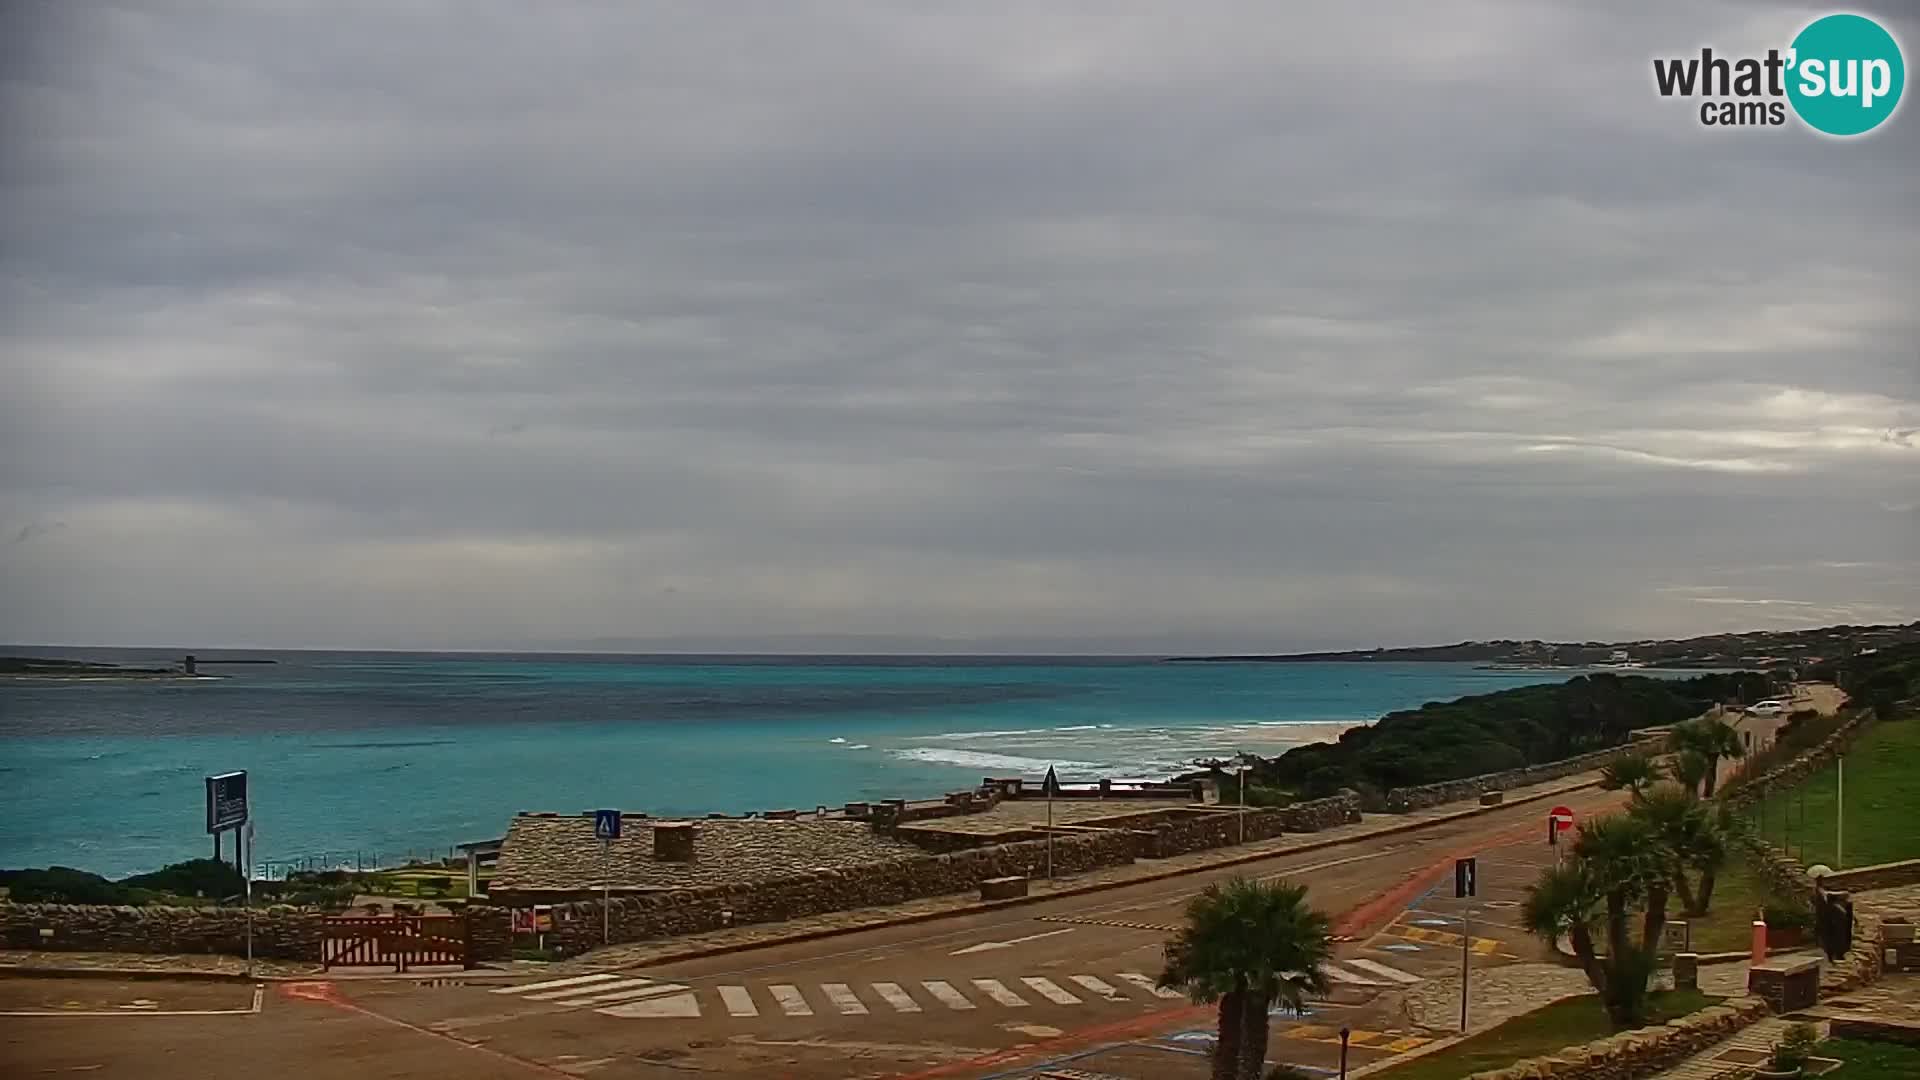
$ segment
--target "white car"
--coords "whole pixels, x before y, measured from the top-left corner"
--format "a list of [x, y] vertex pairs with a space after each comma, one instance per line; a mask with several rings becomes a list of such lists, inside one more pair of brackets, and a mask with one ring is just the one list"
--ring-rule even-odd
[[1771, 699], [1761, 701], [1752, 706], [1748, 707], [1746, 711], [1751, 715], [1767, 717], [1782, 715], [1788, 711], [1788, 704], [1778, 699]]

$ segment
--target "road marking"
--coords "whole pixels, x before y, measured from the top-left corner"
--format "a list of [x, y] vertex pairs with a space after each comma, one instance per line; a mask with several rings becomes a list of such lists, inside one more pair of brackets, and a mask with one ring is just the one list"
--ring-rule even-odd
[[654, 997], [632, 1002], [595, 1009], [600, 1014], [621, 1018], [698, 1018], [701, 1013], [698, 1001], [693, 993], [683, 993], [674, 995]]
[[1381, 975], [1404, 984], [1409, 984], [1423, 981], [1421, 977], [1366, 958], [1350, 958], [1342, 962], [1348, 965], [1374, 974]]
[[1061, 988], [1049, 979], [1044, 977], [1023, 977], [1021, 981], [1050, 1001], [1062, 1005], [1076, 1005], [1081, 1003], [1079, 998]]
[[988, 941], [953, 951], [950, 955], [965, 955], [1008, 948], [1021, 943], [1073, 932], [1075, 928], [1068, 927], [1063, 929], [1051, 931], [1000, 941]]
[[689, 987], [678, 984], [663, 984], [657, 983], [646, 987], [593, 996], [588, 998], [573, 999], [555, 1004], [573, 1006], [599, 1005], [628, 1000], [688, 991]]
[[995, 1002], [1006, 1007], [1027, 1007], [1028, 1003], [998, 980], [983, 978], [976, 978], [971, 980], [974, 986], [983, 992]]
[[1127, 1000], [1116, 988], [1095, 976], [1087, 975], [1071, 975], [1069, 979], [1108, 1001], [1123, 1001]]
[[[86, 1011], [65, 1009], [51, 1010], [16, 1010], [0, 1011], [0, 1017], [116, 1017], [139, 1016], [215, 1016], [256, 1014], [260, 1012], [264, 989], [257, 984], [254, 989], [250, 1007], [238, 1009], [216, 1010], [173, 1010], [143, 1009], [128, 1011], [123, 1008], [110, 1011]], [[310, 984], [284, 984], [289, 986]]]
[[560, 1004], [584, 1004], [596, 994], [655, 984], [655, 980], [647, 978], [633, 978], [611, 982], [528, 995], [521, 1000], [536, 1001], [544, 1001], [553, 1000]]
[[938, 980], [924, 980], [920, 983], [934, 998], [952, 1010], [971, 1010], [977, 1008], [972, 1002], [946, 982]]
[[1326, 977], [1334, 982], [1351, 985], [1359, 985], [1374, 986], [1387, 985], [1377, 980], [1353, 974], [1335, 966], [1329, 963], [1323, 966], [1321, 970]]
[[788, 984], [774, 984], [766, 987], [787, 1016], [812, 1016], [813, 1012], [798, 987]]
[[493, 989], [489, 992], [496, 994], [508, 995], [604, 982], [620, 978], [613, 974], [595, 974]]
[[1118, 972], [1118, 977], [1124, 981], [1161, 999], [1185, 999], [1185, 994], [1181, 992], [1159, 987], [1154, 979], [1144, 974], [1135, 972]]
[[895, 982], [876, 982], [870, 984], [876, 993], [899, 1013], [921, 1013], [920, 1005]]
[[869, 1011], [848, 985], [839, 983], [822, 983], [821, 990], [842, 1015], [867, 1015]]
[[723, 985], [716, 988], [730, 1016], [739, 1017], [755, 1017], [760, 1014], [747, 987], [734, 985]]

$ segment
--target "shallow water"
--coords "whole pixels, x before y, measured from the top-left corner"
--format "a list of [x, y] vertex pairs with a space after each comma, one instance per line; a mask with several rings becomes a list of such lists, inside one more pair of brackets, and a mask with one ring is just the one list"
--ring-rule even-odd
[[[224, 679], [0, 684], [0, 866], [66, 864], [118, 875], [205, 853], [203, 775], [248, 769], [261, 860], [317, 855], [384, 862], [501, 834], [515, 810], [578, 811], [604, 805], [668, 815], [832, 805], [855, 798], [922, 797], [973, 785], [986, 775], [1036, 775], [1055, 764], [1064, 780], [1161, 776], [1245, 746], [1278, 753], [1289, 724], [1368, 721], [1391, 709], [1566, 676], [1562, 673], [1475, 670], [1466, 664], [1179, 664], [1099, 659], [719, 658], [291, 652], [273, 666], [214, 668]], [[127, 660], [178, 659], [178, 653], [88, 651], [84, 656]]]

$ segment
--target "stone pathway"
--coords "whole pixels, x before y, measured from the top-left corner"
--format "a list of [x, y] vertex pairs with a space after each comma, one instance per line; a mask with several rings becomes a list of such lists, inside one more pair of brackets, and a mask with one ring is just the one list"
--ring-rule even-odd
[[[1750, 1075], [1754, 1065], [1752, 1060], [1735, 1060], [1722, 1056], [1730, 1051], [1744, 1051], [1769, 1054], [1774, 1045], [1794, 1022], [1780, 1017], [1772, 1017], [1758, 1021], [1729, 1038], [1661, 1073], [1656, 1074], [1651, 1080], [1709, 1080], [1717, 1077]], [[1825, 1024], [1815, 1024], [1825, 1037]]]
[[[1585, 975], [1579, 969], [1548, 963], [1521, 963], [1472, 972], [1468, 1013], [1469, 1033], [1487, 1029], [1564, 997], [1593, 992]], [[1458, 1034], [1460, 985], [1458, 976], [1434, 979], [1407, 992], [1402, 1002], [1403, 1013], [1410, 1022], [1428, 1030]]]

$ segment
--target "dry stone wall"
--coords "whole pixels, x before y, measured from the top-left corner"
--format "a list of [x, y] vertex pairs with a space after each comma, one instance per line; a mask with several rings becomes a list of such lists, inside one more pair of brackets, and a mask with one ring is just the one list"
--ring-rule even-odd
[[1557, 761], [1438, 783], [1391, 789], [1384, 796], [1387, 812], [1404, 813], [1444, 803], [1477, 798], [1485, 791], [1505, 791], [1545, 782], [1601, 768], [1622, 758], [1648, 752], [1656, 745], [1652, 740], [1636, 740], [1627, 744]]
[[[919, 898], [971, 891], [984, 879], [1016, 875], [1036, 877], [1045, 873], [1047, 844], [1043, 841], [1022, 842], [870, 864], [749, 884], [615, 896], [607, 916], [611, 942], [629, 942], [710, 931], [731, 925], [776, 921], [829, 912], [899, 903]], [[1132, 863], [1135, 842], [1130, 832], [1113, 831], [1057, 837], [1052, 845], [1055, 873], [1072, 873]], [[574, 954], [602, 943], [602, 901], [594, 900], [557, 905], [549, 945]]]
[[[246, 954], [247, 909], [0, 903], [0, 936], [9, 948], [55, 951], [92, 951], [173, 954]], [[318, 961], [324, 915], [285, 907], [256, 908], [253, 913], [254, 955], [269, 958]]]
[[1748, 995], [1680, 1017], [1664, 1024], [1626, 1031], [1598, 1041], [1555, 1051], [1552, 1055], [1528, 1059], [1503, 1068], [1471, 1074], [1470, 1080], [1622, 1080], [1653, 1075], [1707, 1048], [1769, 1014], [1765, 1000]]

